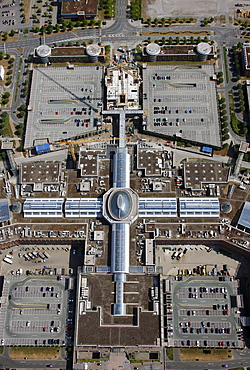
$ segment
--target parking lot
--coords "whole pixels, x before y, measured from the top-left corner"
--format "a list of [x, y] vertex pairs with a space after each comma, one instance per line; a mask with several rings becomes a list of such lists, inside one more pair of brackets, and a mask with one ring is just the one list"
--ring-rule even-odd
[[171, 345], [184, 347], [195, 346], [200, 347], [244, 347], [241, 328], [238, 314], [234, 299], [237, 295], [238, 285], [237, 281], [231, 281], [227, 276], [224, 282], [216, 276], [186, 276], [179, 280], [172, 279], [166, 285], [166, 292], [164, 304], [165, 325], [165, 338]]
[[74, 137], [81, 134], [96, 130], [97, 122], [97, 113], [101, 109], [102, 93], [101, 83], [103, 75], [103, 70], [100, 66], [76, 67], [68, 70], [66, 67], [36, 68], [33, 73], [31, 92], [31, 104], [33, 108], [28, 114], [28, 118], [25, 141], [25, 147], [32, 147], [35, 139], [47, 138], [51, 141], [58, 141], [70, 137]]
[[19, 275], [20, 276], [7, 276], [4, 281], [3, 292], [3, 302], [0, 313], [0, 336], [2, 345], [49, 345], [54, 344], [63, 345], [67, 344], [66, 339], [70, 337], [70, 333], [72, 329], [73, 305], [74, 298], [68, 296], [71, 294], [67, 291], [68, 283], [68, 279], [63, 276], [43, 276], [42, 278], [37, 276], [27, 277]]
[[220, 140], [216, 96], [216, 89], [215, 82], [211, 80], [214, 73], [214, 69], [212, 65], [178, 66], [171, 65], [167, 66], [160, 66], [150, 65], [143, 71], [144, 89], [144, 97], [143, 101], [144, 109], [148, 109], [148, 114], [147, 131], [154, 132], [170, 136], [176, 136], [185, 139], [203, 143], [209, 145], [220, 146]]

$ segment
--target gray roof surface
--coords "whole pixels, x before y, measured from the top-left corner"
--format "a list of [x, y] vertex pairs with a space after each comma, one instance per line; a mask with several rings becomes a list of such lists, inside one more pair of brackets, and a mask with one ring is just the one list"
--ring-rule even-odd
[[10, 215], [9, 204], [9, 200], [4, 198], [2, 199], [0, 199], [0, 222], [2, 222], [10, 220]]
[[179, 207], [180, 217], [219, 217], [220, 213], [220, 206], [218, 198], [179, 198]]
[[117, 151], [114, 156], [113, 165], [113, 187], [122, 188], [128, 188], [130, 185], [130, 165], [129, 160], [130, 156], [128, 155], [126, 147], [121, 147], [117, 148]]
[[94, 121], [97, 117], [98, 108], [97, 107], [98, 101], [103, 101], [101, 82], [103, 75], [103, 68], [99, 66], [75, 66], [73, 70], [65, 67], [41, 67], [33, 69], [32, 83], [31, 88], [29, 105], [31, 109], [28, 113], [24, 147], [27, 148], [33, 147], [35, 139], [42, 139], [46, 138], [49, 142], [62, 141], [69, 138], [95, 130]]
[[114, 193], [109, 201], [110, 203], [110, 209], [115, 218], [123, 219], [124, 218], [128, 215], [130, 211], [132, 206], [131, 202], [131, 198], [128, 192], [124, 191], [121, 190]]
[[238, 225], [239, 224], [249, 229], [250, 229], [250, 202], [245, 202], [244, 206], [239, 219], [238, 221]]
[[148, 110], [147, 125], [146, 131], [162, 134], [169, 136], [175, 136], [188, 140], [214, 146], [221, 147], [216, 94], [216, 82], [211, 80], [211, 76], [215, 73], [213, 65], [149, 65], [143, 71], [143, 92], [147, 94], [147, 99], [143, 99], [144, 109]]
[[24, 217], [63, 217], [63, 212], [62, 207], [63, 209], [64, 198], [36, 198], [34, 199], [26, 199], [23, 206]]

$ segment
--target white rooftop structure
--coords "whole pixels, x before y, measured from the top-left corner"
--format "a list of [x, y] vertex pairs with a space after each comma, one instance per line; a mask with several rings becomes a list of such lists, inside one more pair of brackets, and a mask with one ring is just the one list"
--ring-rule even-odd
[[139, 198], [139, 217], [177, 217], [177, 202], [176, 198]]
[[250, 202], [245, 202], [239, 219], [237, 224], [237, 228], [238, 227], [249, 233], [250, 229]]
[[43, 44], [43, 45], [38, 46], [36, 50], [37, 56], [42, 57], [40, 58], [49, 57], [51, 54], [51, 48], [47, 45]]
[[180, 217], [219, 217], [220, 213], [220, 206], [218, 198], [179, 198], [179, 209]]
[[87, 46], [86, 49], [86, 53], [90, 56], [98, 56], [101, 52], [101, 47], [97, 44], [91, 44]]
[[4, 80], [4, 75], [5, 71], [4, 73], [4, 68], [1, 64], [0, 66], [0, 80]]
[[200, 42], [197, 46], [197, 52], [204, 55], [209, 55], [211, 51], [212, 48], [210, 44], [205, 42]]
[[102, 206], [103, 202], [102, 199], [96, 198], [67, 198], [65, 205], [65, 217], [67, 218], [90, 217], [102, 217]]
[[146, 50], [147, 54], [152, 55], [154, 56], [159, 54], [161, 50], [161, 48], [157, 43], [151, 42], [153, 43], [149, 43], [146, 47]]
[[106, 99], [107, 97], [107, 110], [116, 109], [139, 109], [139, 88], [141, 82], [139, 76], [139, 69], [135, 67], [120, 65], [122, 66], [118, 66], [107, 68], [107, 75], [105, 81], [107, 92]]
[[40, 218], [44, 217], [49, 218], [49, 217], [54, 218], [63, 217], [63, 207], [64, 199], [62, 198], [37, 198], [33, 199], [29, 199], [25, 200], [23, 208], [24, 216], [24, 217], [35, 218]]
[[146, 239], [145, 242], [145, 264], [146, 266], [150, 265], [154, 265], [154, 240], [152, 239]]

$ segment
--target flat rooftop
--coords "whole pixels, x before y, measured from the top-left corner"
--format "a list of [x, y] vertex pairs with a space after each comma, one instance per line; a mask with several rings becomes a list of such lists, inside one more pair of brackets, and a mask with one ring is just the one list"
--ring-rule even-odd
[[77, 14], [78, 10], [84, 12], [85, 16], [87, 16], [96, 15], [97, 13], [98, 0], [93, 0], [89, 1], [83, 0], [80, 0], [76, 1], [62, 1], [62, 5], [61, 14], [64, 15], [73, 14]]
[[138, 144], [137, 149], [137, 168], [139, 169], [143, 169], [145, 174], [145, 176], [161, 176], [162, 172], [162, 171], [165, 167], [165, 161], [164, 154], [161, 148], [152, 148], [140, 146]]
[[[67, 315], [67, 292], [65, 289], [65, 278], [59, 282], [55, 276], [36, 276], [28, 277], [24, 275], [13, 276], [9, 275], [4, 278], [3, 295], [3, 303], [0, 310], [0, 335], [6, 345], [43, 345], [52, 343], [62, 345], [65, 341], [65, 331], [66, 327], [65, 323]], [[53, 297], [48, 288], [48, 287], [53, 287]], [[50, 324], [53, 319], [53, 325]], [[60, 312], [58, 307], [61, 307]]]
[[51, 143], [84, 134], [96, 130], [96, 123], [98, 111], [98, 102], [102, 100], [102, 90], [100, 81], [103, 79], [103, 68], [99, 66], [91, 66], [81, 67], [76, 65], [74, 69], [68, 69], [65, 67], [39, 67], [34, 69], [33, 73], [31, 89], [29, 106], [31, 110], [28, 113], [24, 147], [29, 148], [34, 147], [34, 141], [38, 139], [46, 139]]
[[198, 189], [202, 189], [203, 184], [212, 183], [227, 183], [230, 172], [230, 167], [226, 167], [223, 163], [215, 162], [190, 162], [184, 162], [184, 187], [187, 188]]
[[50, 163], [27, 163], [25, 164], [21, 164], [20, 173], [20, 183], [59, 183], [60, 164]]
[[[170, 346], [195, 347], [195, 346], [208, 347], [233, 347], [232, 341], [236, 347], [242, 347], [242, 342], [238, 340], [236, 331], [239, 327], [235, 313], [237, 309], [233, 303], [237, 295], [237, 282], [231, 282], [227, 276], [224, 281], [220, 281], [218, 276], [189, 276], [188, 278], [184, 277], [182, 281], [170, 280], [170, 292], [166, 289], [168, 300], [172, 299], [172, 321], [168, 320], [171, 315], [167, 314], [166, 322], [173, 324], [173, 331], [169, 330], [165, 326], [165, 340], [168, 336], [168, 341]], [[223, 346], [220, 342], [223, 341]]]
[[[150, 303], [148, 290], [154, 285], [155, 276], [133, 275], [131, 274], [127, 276], [127, 280], [124, 284], [125, 297], [125, 301], [127, 308], [127, 316], [115, 317], [111, 314], [111, 309], [115, 295], [113, 294], [115, 286], [111, 275], [87, 276], [87, 281], [89, 294], [89, 298], [91, 309], [85, 311], [85, 313], [78, 315], [76, 345], [120, 345], [126, 346], [141, 345], [155, 345], [159, 336], [159, 316], [152, 311], [147, 310]], [[139, 308], [137, 313], [134, 311]], [[95, 335], [98, 331], [98, 336]]]
[[216, 96], [216, 88], [215, 81], [210, 80], [214, 73], [214, 67], [211, 65], [197, 65], [192, 66], [186, 65], [170, 65], [166, 66], [160, 65], [149, 65], [143, 71], [143, 90], [144, 94], [143, 105], [144, 111], [148, 111], [146, 131], [171, 137], [178, 137], [190, 141], [217, 147], [221, 146]]
[[79, 155], [78, 168], [79, 168], [81, 172], [81, 176], [91, 176], [95, 177], [98, 176], [99, 171], [98, 160], [98, 156], [101, 154], [105, 155], [105, 151], [89, 150], [85, 150], [85, 148], [80, 148]]

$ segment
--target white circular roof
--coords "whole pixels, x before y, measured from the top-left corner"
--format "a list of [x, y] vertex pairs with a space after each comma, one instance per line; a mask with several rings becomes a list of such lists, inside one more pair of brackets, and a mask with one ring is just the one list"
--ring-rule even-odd
[[197, 46], [197, 52], [199, 52], [201, 54], [208, 55], [211, 51], [211, 45], [205, 42], [200, 42]]
[[41, 46], [37, 47], [36, 51], [38, 56], [40, 57], [44, 57], [52, 55], [51, 54], [51, 48], [47, 45], [39, 45]]
[[91, 44], [87, 46], [86, 51], [89, 56], [97, 56], [99, 55], [101, 51], [101, 47], [97, 44]]
[[152, 55], [158, 55], [160, 53], [161, 47], [156, 43], [151, 43], [146, 46], [146, 50], [147, 54]]

